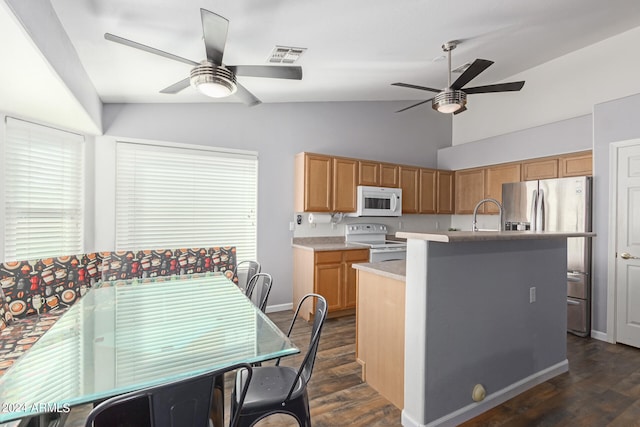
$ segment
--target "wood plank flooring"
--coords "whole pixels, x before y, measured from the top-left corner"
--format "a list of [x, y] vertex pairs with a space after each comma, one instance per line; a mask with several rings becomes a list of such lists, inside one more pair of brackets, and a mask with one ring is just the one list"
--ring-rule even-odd
[[[487, 426], [522, 427], [538, 426], [640, 427], [640, 350], [622, 345], [612, 345], [593, 339], [585, 339], [568, 335], [568, 354], [570, 371], [546, 382], [463, 424], [463, 427]], [[309, 387], [313, 427], [372, 426], [400, 426], [401, 411], [360, 380], [360, 367], [355, 360], [355, 316], [327, 320], [322, 336], [315, 368]], [[306, 350], [311, 325], [299, 320], [292, 335], [295, 344]], [[297, 426], [292, 417], [275, 415], [258, 422], [257, 427], [280, 427]], [[268, 314], [282, 330], [287, 330], [292, 315], [291, 311]], [[82, 411], [78, 408], [67, 424], [74, 427], [82, 425]], [[283, 359], [283, 364], [298, 367], [303, 354]], [[232, 375], [226, 378], [227, 400], [232, 388]]]

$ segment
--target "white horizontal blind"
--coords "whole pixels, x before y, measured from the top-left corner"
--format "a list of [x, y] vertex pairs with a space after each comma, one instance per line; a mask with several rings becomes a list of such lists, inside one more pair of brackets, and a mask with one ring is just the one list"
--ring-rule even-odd
[[167, 147], [124, 142], [117, 142], [116, 227], [116, 250], [132, 250], [162, 248], [225, 246], [236, 246], [238, 259], [256, 259], [257, 156], [200, 149]]
[[84, 140], [83, 136], [7, 117], [6, 122], [6, 135], [3, 180], [5, 187], [5, 210], [4, 245], [5, 260], [20, 260], [83, 253], [84, 177]]

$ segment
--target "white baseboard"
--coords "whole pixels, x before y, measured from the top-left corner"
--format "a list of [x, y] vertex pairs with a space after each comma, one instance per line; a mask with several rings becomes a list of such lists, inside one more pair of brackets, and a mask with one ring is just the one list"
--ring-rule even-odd
[[607, 335], [607, 333], [595, 330], [592, 330], [591, 333], [591, 337], [595, 339], [607, 342], [609, 342]]
[[529, 389], [569, 370], [568, 360], [565, 360], [557, 364], [536, 373], [487, 396], [482, 402], [473, 403], [427, 424], [422, 424], [413, 419], [403, 410], [401, 420], [403, 427], [454, 427], [477, 416], [486, 411], [497, 406]]
[[284, 311], [289, 311], [293, 310], [293, 303], [285, 303], [287, 304], [270, 305], [266, 307], [266, 312], [268, 313]]

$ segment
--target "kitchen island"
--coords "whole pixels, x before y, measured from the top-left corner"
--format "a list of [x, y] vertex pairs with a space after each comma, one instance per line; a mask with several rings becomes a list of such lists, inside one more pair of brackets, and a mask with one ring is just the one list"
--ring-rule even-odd
[[569, 370], [566, 355], [566, 238], [593, 236], [593, 233], [510, 232], [446, 232], [423, 233], [399, 232], [396, 236], [407, 239], [408, 245], [406, 267], [404, 347], [404, 405], [402, 415], [402, 426], [457, 425], [536, 385]]

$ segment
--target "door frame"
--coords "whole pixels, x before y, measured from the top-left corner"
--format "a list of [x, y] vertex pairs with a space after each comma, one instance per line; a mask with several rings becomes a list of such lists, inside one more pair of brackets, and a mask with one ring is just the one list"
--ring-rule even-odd
[[607, 341], [611, 343], [617, 343], [617, 330], [616, 326], [617, 310], [617, 291], [616, 278], [617, 276], [616, 263], [617, 232], [618, 228], [617, 223], [618, 175], [618, 150], [623, 147], [640, 145], [640, 138], [614, 142], [609, 145], [609, 209], [608, 234], [607, 287]]

